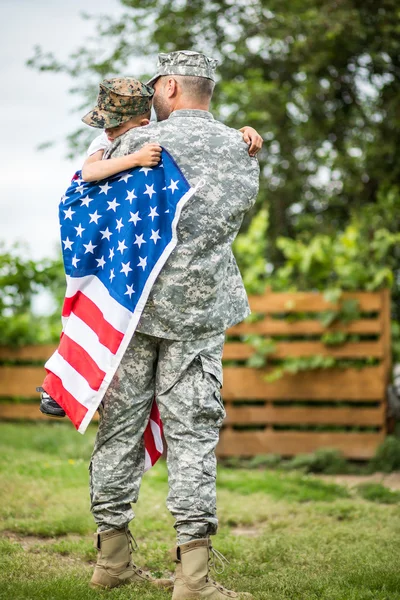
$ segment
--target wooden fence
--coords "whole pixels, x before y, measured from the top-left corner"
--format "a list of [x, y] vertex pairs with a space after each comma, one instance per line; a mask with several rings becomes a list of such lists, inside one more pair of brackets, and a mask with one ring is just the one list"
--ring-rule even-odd
[[[318, 293], [269, 293], [249, 299], [254, 313], [259, 316], [258, 322], [240, 324], [230, 329], [224, 352], [224, 382], [223, 393], [227, 414], [218, 449], [219, 456], [250, 456], [273, 453], [289, 456], [326, 447], [339, 449], [345, 456], [360, 459], [370, 458], [386, 435], [386, 389], [390, 374], [390, 296], [387, 290], [379, 292], [345, 293], [341, 299], [357, 299], [360, 316], [347, 324], [338, 322], [326, 329], [317, 317], [322, 311], [339, 309]], [[0, 405], [0, 419], [47, 419], [38, 411], [38, 404], [3, 400], [38, 398], [33, 390], [43, 381], [44, 369], [37, 363], [43, 363], [54, 350], [54, 346], [32, 346], [18, 349], [0, 348], [0, 396], [4, 398]], [[248, 367], [245, 362], [254, 352], [251, 346], [242, 341], [244, 336], [250, 334], [272, 338], [276, 344], [274, 354], [269, 357], [273, 362], [288, 357], [332, 356], [337, 359], [352, 361], [353, 366], [300, 372], [296, 374], [287, 374], [272, 383], [264, 379], [274, 366], [262, 370]], [[328, 331], [343, 331], [350, 339], [340, 345], [328, 346], [321, 341], [321, 336]]]

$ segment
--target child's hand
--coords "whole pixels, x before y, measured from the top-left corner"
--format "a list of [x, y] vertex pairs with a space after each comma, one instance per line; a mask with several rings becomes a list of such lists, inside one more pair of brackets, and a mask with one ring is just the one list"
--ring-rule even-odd
[[156, 143], [148, 143], [143, 146], [140, 150], [134, 153], [138, 164], [144, 167], [154, 167], [160, 162], [162, 149], [160, 145]]
[[253, 157], [259, 152], [262, 147], [263, 143], [263, 139], [253, 127], [245, 126], [238, 131], [242, 132], [244, 141], [249, 145], [249, 155]]

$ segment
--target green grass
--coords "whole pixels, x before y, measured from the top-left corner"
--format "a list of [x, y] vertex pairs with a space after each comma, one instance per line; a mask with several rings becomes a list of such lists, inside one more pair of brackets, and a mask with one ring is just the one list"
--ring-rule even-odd
[[[220, 531], [214, 542], [215, 546], [229, 558], [230, 564], [218, 580], [232, 589], [251, 591], [257, 600], [400, 600], [400, 571], [397, 564], [400, 551], [399, 495], [381, 486], [370, 488], [359, 486], [351, 490], [321, 480], [314, 476], [280, 471], [220, 468], [218, 482]], [[82, 437], [66, 424], [3, 424], [0, 428], [0, 598], [6, 600], [119, 599], [168, 599], [172, 594], [161, 591], [147, 591], [130, 587], [99, 593], [88, 587], [95, 556], [92, 537], [94, 526], [89, 510], [88, 463], [95, 433], [93, 427]], [[144, 477], [140, 499], [135, 509], [137, 517], [130, 526], [141, 548], [134, 559], [158, 575], [171, 575], [174, 568], [167, 551], [174, 546], [173, 520], [165, 508], [167, 477], [165, 464], [161, 462]]]

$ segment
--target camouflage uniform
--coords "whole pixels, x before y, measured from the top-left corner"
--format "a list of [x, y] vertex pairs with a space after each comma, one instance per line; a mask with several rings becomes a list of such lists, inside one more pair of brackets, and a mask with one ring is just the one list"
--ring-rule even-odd
[[[245, 214], [254, 203], [258, 187], [259, 168], [256, 158], [250, 158], [241, 134], [214, 120], [210, 113], [202, 110], [177, 110], [165, 121], [134, 129], [117, 139], [110, 151], [113, 158], [133, 152], [147, 142], [158, 142], [170, 152], [192, 186], [204, 179], [204, 185], [183, 209], [178, 226], [178, 244], [155, 283], [134, 337], [105, 400], [103, 414], [92, 462], [92, 508], [99, 528], [120, 527], [134, 516], [128, 504], [137, 498], [144, 461], [142, 438], [154, 392], [158, 401], [168, 447], [169, 490], [168, 507], [175, 518], [179, 544], [214, 533], [217, 527], [215, 496], [216, 463], [214, 451], [224, 413], [219, 391], [222, 380], [221, 356], [225, 329], [249, 315], [247, 296], [231, 247]], [[157, 77], [166, 74], [192, 75], [213, 78], [214, 62], [198, 53], [173, 53], [161, 56]]]

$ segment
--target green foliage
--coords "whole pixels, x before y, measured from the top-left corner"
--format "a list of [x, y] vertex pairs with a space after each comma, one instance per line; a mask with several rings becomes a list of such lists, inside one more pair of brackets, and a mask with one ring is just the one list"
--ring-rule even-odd
[[[36, 262], [28, 258], [29, 254], [26, 249], [16, 246], [7, 251], [0, 245], [0, 345], [19, 345], [51, 342], [57, 339], [61, 330], [60, 319], [60, 312], [61, 300], [65, 292], [65, 279], [63, 267], [61, 260], [44, 260]], [[46, 317], [36, 316], [31, 306], [35, 296], [44, 290], [52, 297], [54, 305], [52, 314]]]
[[268, 360], [268, 356], [276, 351], [276, 343], [270, 338], [265, 338], [261, 336], [253, 334], [255, 335], [249, 335], [244, 337], [244, 342], [250, 345], [254, 349], [254, 353], [247, 361], [247, 366], [255, 368], [261, 368], [266, 365]]
[[396, 492], [392, 491], [381, 484], [377, 483], [364, 483], [357, 486], [357, 491], [364, 499], [369, 501], [374, 502], [381, 504], [400, 504], [400, 492]]
[[298, 469], [308, 473], [340, 474], [341, 473], [349, 473], [349, 464], [339, 450], [334, 449], [324, 448], [317, 451], [311, 454], [299, 454], [284, 464], [284, 468], [289, 470], [294, 469]]
[[267, 241], [268, 213], [266, 209], [261, 209], [253, 218], [246, 233], [239, 234], [236, 239], [233, 245], [233, 250], [244, 280], [247, 291], [252, 294], [263, 293], [266, 283], [266, 255]]
[[285, 373], [290, 374], [295, 374], [302, 371], [305, 371], [321, 369], [328, 369], [334, 367], [337, 363], [334, 357], [319, 355], [312, 355], [314, 356], [302, 357], [287, 357], [281, 361], [280, 365], [273, 369], [273, 371], [265, 375], [265, 381], [273, 382], [281, 378]]
[[340, 345], [346, 342], [347, 338], [347, 337], [346, 333], [339, 331], [335, 331], [331, 332], [327, 332], [322, 335], [321, 338], [322, 343], [323, 343], [328, 346], [335, 346]]
[[398, 470], [400, 470], [400, 439], [389, 435], [379, 447], [371, 463], [372, 468], [376, 471], [381, 471], [387, 473]]

